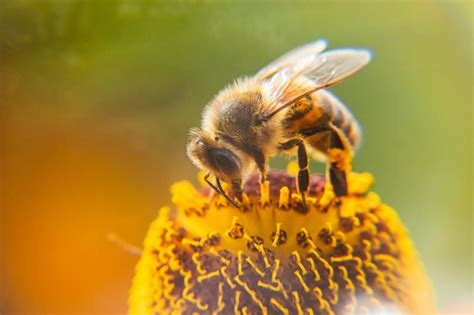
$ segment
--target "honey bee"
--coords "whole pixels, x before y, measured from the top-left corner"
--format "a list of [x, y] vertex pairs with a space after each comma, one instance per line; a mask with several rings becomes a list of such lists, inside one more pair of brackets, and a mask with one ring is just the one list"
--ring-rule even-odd
[[[337, 49], [324, 52], [327, 46], [326, 41], [321, 39], [290, 51], [263, 68], [256, 75], [239, 79], [218, 93], [215, 97], [204, 109], [201, 128], [192, 128], [190, 132], [190, 140], [187, 146], [187, 153], [193, 163], [206, 172], [205, 179], [212, 188], [237, 207], [242, 200], [242, 182], [255, 170], [260, 171], [260, 180], [264, 183], [268, 169], [269, 158], [280, 153], [285, 153], [297, 156], [299, 168], [297, 179], [297, 189], [301, 194], [305, 205], [305, 194], [309, 188], [308, 151], [316, 159], [327, 163], [327, 175], [336, 196], [347, 195], [346, 173], [350, 170], [353, 153], [358, 147], [361, 139], [361, 131], [358, 123], [345, 105], [326, 88], [338, 83], [355, 73], [368, 64], [371, 58], [370, 50], [362, 49]], [[221, 181], [228, 183], [234, 198], [229, 197], [223, 189]], [[215, 175], [215, 185], [209, 179], [210, 175]]]

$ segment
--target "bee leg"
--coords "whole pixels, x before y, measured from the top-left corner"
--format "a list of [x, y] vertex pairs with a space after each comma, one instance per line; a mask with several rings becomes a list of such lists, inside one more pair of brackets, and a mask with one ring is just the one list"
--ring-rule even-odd
[[329, 170], [329, 178], [334, 190], [335, 196], [346, 196], [348, 191], [347, 186], [347, 181], [346, 174], [350, 169], [350, 165], [352, 158], [352, 153], [349, 145], [346, 138], [342, 136], [340, 131], [333, 127], [331, 132], [330, 149], [328, 150], [329, 154], [330, 165]]
[[301, 194], [304, 207], [306, 208], [306, 203], [305, 194], [308, 190], [309, 186], [309, 177], [308, 162], [308, 158], [305, 145], [302, 140], [298, 139], [292, 139], [284, 143], [280, 143], [279, 150], [284, 151], [288, 151], [296, 146], [298, 147], [297, 154], [299, 170], [298, 172], [297, 185], [298, 192]]
[[264, 154], [260, 151], [254, 151], [253, 154], [254, 158], [260, 173], [260, 183], [262, 183], [262, 184], [266, 181], [267, 167], [267, 162], [266, 162]]
[[297, 146], [300, 141], [301, 143], [301, 140], [299, 139], [292, 139], [288, 141], [283, 143], [280, 143], [278, 149], [281, 151], [287, 151], [292, 149], [296, 146]]
[[296, 144], [298, 147], [297, 153], [299, 170], [298, 172], [297, 187], [298, 191], [301, 195], [303, 204], [306, 210], [306, 203], [305, 194], [309, 188], [309, 175], [308, 162], [308, 158], [305, 145], [302, 141], [298, 141]]
[[347, 195], [347, 186], [346, 173], [350, 170], [350, 166], [352, 155], [351, 147], [347, 139], [341, 131], [331, 124], [308, 130], [303, 133], [306, 142], [319, 151], [325, 153], [328, 157], [329, 163], [329, 167], [327, 168], [326, 179], [330, 181], [336, 196], [342, 196]]
[[207, 173], [204, 177], [205, 182], [217, 193], [218, 193], [220, 196], [221, 192], [209, 179], [209, 178], [211, 174], [209, 173]]
[[342, 170], [341, 170], [337, 167], [336, 163], [331, 163], [330, 167], [329, 168], [329, 178], [334, 190], [335, 195], [338, 196], [343, 196], [347, 195], [347, 185], [346, 172]]

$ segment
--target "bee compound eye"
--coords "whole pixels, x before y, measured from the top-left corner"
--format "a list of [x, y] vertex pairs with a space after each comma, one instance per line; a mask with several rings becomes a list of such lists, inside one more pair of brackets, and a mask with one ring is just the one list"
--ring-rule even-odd
[[229, 177], [240, 177], [241, 170], [241, 166], [240, 159], [231, 151], [227, 149], [213, 149], [210, 153], [213, 162], [216, 169], [223, 174]]

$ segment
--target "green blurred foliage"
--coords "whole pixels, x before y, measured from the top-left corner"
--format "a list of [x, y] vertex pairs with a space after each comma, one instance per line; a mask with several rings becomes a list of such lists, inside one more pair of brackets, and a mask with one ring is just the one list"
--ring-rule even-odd
[[[140, 172], [143, 185], [156, 192], [156, 205], [169, 203], [168, 187], [174, 180], [195, 178], [195, 168], [187, 159], [184, 149], [189, 128], [199, 125], [202, 108], [219, 90], [239, 76], [251, 74], [280, 54], [300, 44], [322, 37], [327, 38], [331, 48], [344, 46], [367, 47], [374, 51], [374, 60], [363, 72], [332, 89], [348, 104], [364, 129], [364, 143], [356, 158], [354, 170], [374, 172], [377, 181], [375, 189], [386, 202], [397, 209], [415, 241], [435, 286], [441, 308], [460, 298], [472, 296], [472, 28], [472, 3], [468, 1], [167, 1], [150, 0], [56, 1], [12, 0], [3, 2], [0, 14], [1, 61], [3, 90], [2, 116], [6, 122], [5, 136], [20, 119], [27, 138], [34, 143], [39, 130], [48, 130], [44, 137], [73, 129], [80, 143], [96, 143], [100, 147], [106, 141], [127, 152], [135, 162], [128, 172]], [[133, 233], [144, 233], [150, 218], [149, 211], [129, 207], [130, 214], [141, 218]], [[67, 312], [103, 311], [99, 303]], [[6, 309], [24, 310], [7, 298]], [[278, 158], [271, 165], [284, 168], [286, 161]], [[39, 311], [64, 311], [51, 305]], [[124, 311], [123, 303], [113, 311]], [[322, 170], [321, 165], [313, 165], [313, 169]], [[5, 224], [11, 224], [7, 213]], [[51, 208], [51, 212], [64, 210]]]

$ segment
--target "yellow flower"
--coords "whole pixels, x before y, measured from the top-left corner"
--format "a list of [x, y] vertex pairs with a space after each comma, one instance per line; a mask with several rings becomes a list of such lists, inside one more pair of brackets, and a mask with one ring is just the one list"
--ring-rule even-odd
[[161, 208], [157, 219], [150, 226], [141, 258], [137, 265], [129, 300], [129, 314], [377, 314], [381, 312], [422, 313], [426, 314], [434, 312], [431, 290], [413, 245], [395, 211], [383, 203], [374, 192], [367, 192], [373, 181], [371, 174], [350, 174], [348, 179], [349, 195], [337, 199], [321, 177], [312, 176], [307, 208], [301, 206], [301, 196], [295, 192], [295, 178], [284, 171], [272, 171], [264, 185], [259, 185], [256, 177], [249, 180], [244, 188], [244, 207], [240, 210], [228, 204], [224, 197], [215, 195], [206, 186], [196, 189], [187, 181], [175, 183], [171, 189], [174, 208]]

